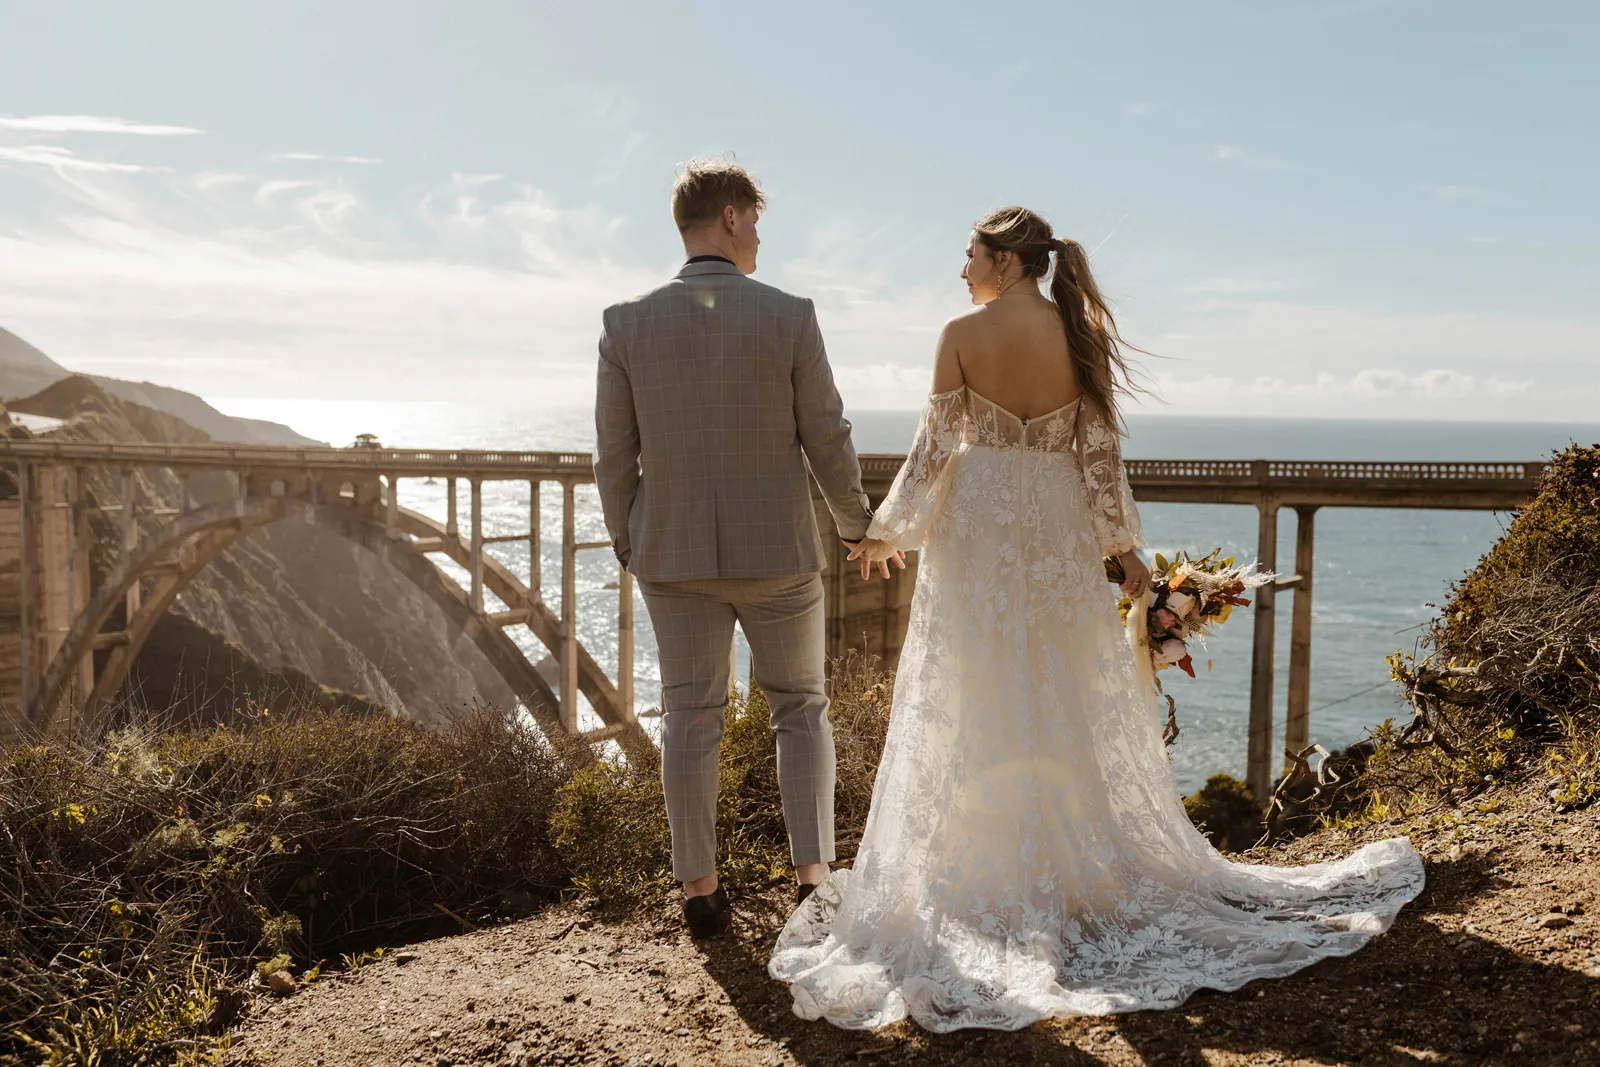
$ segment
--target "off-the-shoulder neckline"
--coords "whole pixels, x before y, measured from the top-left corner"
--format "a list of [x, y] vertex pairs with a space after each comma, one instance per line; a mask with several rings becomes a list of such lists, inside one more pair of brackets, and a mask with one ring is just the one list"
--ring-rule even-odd
[[1081, 395], [1053, 410], [1031, 418], [1025, 419], [973, 389], [966, 384], [953, 390], [930, 395], [930, 401], [944, 399], [955, 396], [969, 394], [1016, 420], [1024, 426], [1056, 416], [1079, 404], [1082, 399]]

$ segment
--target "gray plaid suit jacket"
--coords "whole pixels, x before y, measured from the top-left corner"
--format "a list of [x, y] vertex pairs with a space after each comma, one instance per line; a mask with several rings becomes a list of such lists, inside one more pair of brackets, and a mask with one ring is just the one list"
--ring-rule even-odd
[[686, 265], [671, 282], [637, 299], [607, 308], [599, 346], [595, 470], [605, 520], [619, 560], [641, 580], [664, 582], [714, 578], [766, 578], [820, 571], [824, 559], [807, 477], [808, 463], [844, 539], [864, 537], [872, 514], [811, 301], [747, 278], [728, 262], [705, 261]]

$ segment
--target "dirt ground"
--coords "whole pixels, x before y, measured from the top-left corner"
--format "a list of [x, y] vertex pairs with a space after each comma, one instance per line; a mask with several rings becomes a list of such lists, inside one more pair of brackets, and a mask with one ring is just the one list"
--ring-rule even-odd
[[602, 1065], [610, 1067], [891, 1064], [1231, 1065], [1600, 1064], [1600, 806], [1562, 816], [1531, 789], [1352, 833], [1330, 830], [1247, 858], [1294, 864], [1338, 856], [1365, 840], [1409, 831], [1427, 861], [1428, 888], [1387, 934], [1353, 957], [1323, 962], [1287, 979], [1253, 984], [1233, 994], [1200, 993], [1179, 1010], [1044, 1022], [1016, 1033], [980, 1031], [933, 1036], [908, 1023], [877, 1033], [848, 1032], [794, 1017], [786, 988], [767, 977], [764, 963], [793, 893], [786, 885], [737, 899], [735, 932], [702, 947], [686, 938], [675, 906], [661, 905], [659, 914], [617, 920], [568, 904], [517, 923], [416, 945], [348, 974], [318, 980], [286, 1000], [263, 995], [236, 1037], [236, 1059], [292, 1067]]

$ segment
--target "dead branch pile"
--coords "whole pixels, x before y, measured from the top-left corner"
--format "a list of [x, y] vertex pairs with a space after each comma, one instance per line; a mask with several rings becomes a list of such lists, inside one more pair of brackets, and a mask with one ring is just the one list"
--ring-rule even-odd
[[1596, 741], [1600, 741], [1600, 448], [1572, 448], [1554, 457], [1535, 500], [1518, 514], [1499, 542], [1453, 590], [1451, 598], [1426, 635], [1420, 657], [1397, 654], [1391, 661], [1392, 672], [1415, 712], [1410, 724], [1379, 734], [1378, 747], [1364, 772], [1365, 786], [1462, 799], [1496, 782], [1541, 769], [1553, 774], [1552, 797], [1565, 807], [1592, 799]]

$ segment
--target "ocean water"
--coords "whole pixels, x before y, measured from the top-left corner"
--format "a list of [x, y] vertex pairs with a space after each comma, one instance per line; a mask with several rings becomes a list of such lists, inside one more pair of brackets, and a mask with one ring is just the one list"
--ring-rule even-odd
[[[1311, 689], [1311, 739], [1332, 748], [1352, 743], [1387, 717], [1407, 717], [1390, 684], [1383, 658], [1398, 649], [1413, 650], [1448, 587], [1485, 553], [1510, 517], [1490, 512], [1323, 508], [1317, 515]], [[1129, 457], [1499, 461], [1542, 459], [1571, 442], [1600, 442], [1600, 425], [1202, 418], [1134, 415], [1124, 450]], [[285, 422], [306, 435], [342, 446], [362, 432], [374, 433], [387, 446], [587, 451], [593, 446], [592, 417], [588, 411], [519, 405], [490, 410], [453, 404], [222, 400], [213, 401], [225, 412]], [[1177, 701], [1181, 735], [1173, 750], [1174, 769], [1185, 792], [1198, 787], [1212, 773], [1244, 774], [1251, 635], [1249, 612], [1238, 612], [1196, 657], [1198, 678], [1165, 672], [1162, 681]], [[1256, 512], [1252, 507], [1148, 503], [1141, 508], [1149, 551], [1203, 553], [1216, 546], [1244, 561], [1256, 555]], [[616, 566], [608, 551], [584, 552], [577, 576], [580, 638], [600, 663], [614, 668], [616, 652]], [[911, 411], [851, 412], [859, 452], [905, 452], [918, 417]], [[485, 485], [485, 532], [505, 535], [526, 530], [527, 492], [525, 485]], [[636, 602], [636, 695], [641, 711], [659, 702], [659, 674], [647, 615]], [[548, 600], [559, 599], [560, 495], [548, 486], [541, 504], [545, 538], [541, 560]], [[1277, 617], [1274, 751], [1283, 742], [1290, 594], [1282, 595]], [[446, 507], [444, 483], [401, 482], [401, 503], [442, 518]], [[578, 541], [606, 538], [593, 487], [579, 487]], [[1283, 573], [1292, 570], [1296, 519], [1292, 510], [1280, 511], [1278, 559]], [[528, 575], [527, 547], [508, 543], [490, 549], [520, 576]], [[542, 655], [530, 633], [519, 627], [511, 633], [529, 651]], [[742, 641], [737, 652], [741, 678], [749, 667]]]

